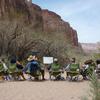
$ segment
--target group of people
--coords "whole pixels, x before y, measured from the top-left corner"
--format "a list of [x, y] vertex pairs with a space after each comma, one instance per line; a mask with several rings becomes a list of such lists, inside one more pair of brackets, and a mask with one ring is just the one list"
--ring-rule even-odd
[[44, 76], [45, 68], [44, 70], [44, 65], [38, 61], [38, 58], [34, 55], [35, 56], [30, 55], [27, 60], [27, 62], [26, 66], [23, 65], [20, 60], [19, 60], [15, 58], [11, 58], [9, 62], [9, 64], [6, 64], [4, 60], [5, 59], [0, 59], [0, 75], [3, 80], [26, 80], [25, 75], [25, 74], [29, 77], [27, 78], [31, 80], [32, 76], [34, 76], [34, 79], [38, 80], [38, 75], [39, 77], [41, 73], [42, 80], [45, 80]]
[[[21, 64], [20, 60], [16, 59], [11, 59], [8, 65], [5, 63], [4, 59], [0, 59], [0, 76], [2, 80], [34, 80], [32, 79], [37, 80], [45, 80], [45, 70], [46, 68], [49, 73], [50, 79], [50, 80], [54, 79], [55, 80], [64, 80], [65, 78], [63, 77], [62, 76], [63, 73], [66, 72], [66, 78], [67, 78], [71, 80], [78, 80], [79, 75], [80, 75], [84, 78], [82, 79], [88, 79], [90, 75], [95, 72], [100, 76], [100, 60], [97, 60], [96, 63], [92, 60], [88, 60], [84, 62], [84, 63], [81, 68], [80, 66], [77, 62], [76, 64], [76, 59], [74, 58], [71, 59], [69, 63], [62, 67], [61, 66], [59, 63], [58, 59], [56, 58], [55, 57], [53, 63], [49, 65], [45, 68], [45, 65], [43, 63], [39, 62], [39, 61], [36, 55], [30, 55], [27, 60], [27, 62], [26, 66], [23, 66], [23, 64]], [[25, 77], [26, 75], [27, 77], [27, 78]]]

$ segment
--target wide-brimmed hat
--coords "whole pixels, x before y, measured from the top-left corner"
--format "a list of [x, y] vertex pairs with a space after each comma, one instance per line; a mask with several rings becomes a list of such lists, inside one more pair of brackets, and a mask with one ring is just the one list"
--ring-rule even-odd
[[83, 63], [88, 64], [92, 64], [93, 62], [93, 60], [91, 59], [87, 60]]
[[27, 60], [30, 61], [34, 60], [33, 56], [31, 55], [30, 55]]

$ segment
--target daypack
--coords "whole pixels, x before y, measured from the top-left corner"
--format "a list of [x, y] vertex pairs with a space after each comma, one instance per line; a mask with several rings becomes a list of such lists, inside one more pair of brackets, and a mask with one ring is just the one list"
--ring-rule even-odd
[[29, 68], [30, 72], [31, 73], [35, 72], [40, 69], [39, 68], [37, 61], [36, 63], [36, 61], [32, 61], [30, 65], [30, 70]]
[[2, 63], [0, 63], [0, 72], [4, 71], [4, 68]]
[[20, 64], [16, 64], [16, 66], [18, 70], [22, 70], [23, 68], [24, 67]]
[[9, 68], [8, 69], [9, 73], [12, 73], [16, 71], [16, 64], [10, 64]]
[[59, 71], [60, 67], [60, 65], [59, 64], [55, 64], [55, 63], [51, 65], [51, 69], [54, 71]]
[[69, 67], [70, 69], [70, 71], [77, 71], [78, 68], [79, 70], [79, 64], [74, 63], [69, 65], [71, 66]]

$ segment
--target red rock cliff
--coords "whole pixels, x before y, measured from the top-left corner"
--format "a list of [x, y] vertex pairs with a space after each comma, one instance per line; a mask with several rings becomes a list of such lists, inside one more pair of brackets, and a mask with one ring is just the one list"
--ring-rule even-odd
[[43, 26], [42, 22], [43, 24], [42, 15], [42, 11], [40, 7], [34, 4], [32, 4], [31, 0], [30, 1], [29, 3], [27, 0], [0, 0], [0, 18], [2, 21], [2, 18], [7, 20], [11, 20], [12, 21], [13, 19], [22, 23], [29, 24], [32, 26], [33, 30], [40, 31], [42, 31], [42, 24]]
[[43, 10], [42, 13], [43, 18], [43, 22], [44, 32], [51, 33], [59, 33], [57, 34], [61, 33], [62, 35], [66, 34], [66, 39], [67, 39], [72, 42], [72, 43], [74, 46], [78, 46], [78, 39], [76, 29], [75, 31], [72, 27], [71, 28], [69, 23], [62, 20], [60, 16], [55, 13], [51, 11], [45, 10]]
[[[25, 24], [28, 26], [26, 27], [31, 26], [31, 29], [34, 29], [32, 30], [38, 32], [42, 33], [43, 32], [53, 35], [54, 38], [55, 36], [55, 34], [59, 34], [63, 36], [61, 39], [65, 38], [64, 39], [64, 41], [66, 40], [70, 41], [72, 45], [77, 46], [78, 46], [78, 41], [77, 32], [72, 28], [71, 28], [69, 23], [62, 20], [60, 16], [53, 12], [46, 10], [42, 10], [38, 5], [32, 4], [32, 0], [29, 1], [25, 0], [0, 0], [0, 20], [2, 20], [2, 21], [6, 19], [7, 20], [13, 21], [16, 20], [16, 22], [20, 22], [19, 23], [24, 25]], [[59, 38], [60, 40], [60, 37]]]

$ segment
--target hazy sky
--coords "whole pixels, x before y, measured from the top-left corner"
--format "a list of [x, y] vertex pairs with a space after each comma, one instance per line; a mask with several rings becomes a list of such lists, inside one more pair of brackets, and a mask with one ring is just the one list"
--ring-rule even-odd
[[96, 42], [100, 41], [100, 0], [32, 0], [33, 2], [34, 3], [39, 5], [43, 9], [48, 9], [55, 12], [61, 16], [63, 20], [64, 20], [70, 23], [70, 24], [73, 28], [77, 30], [78, 35], [79, 39], [79, 42]]

